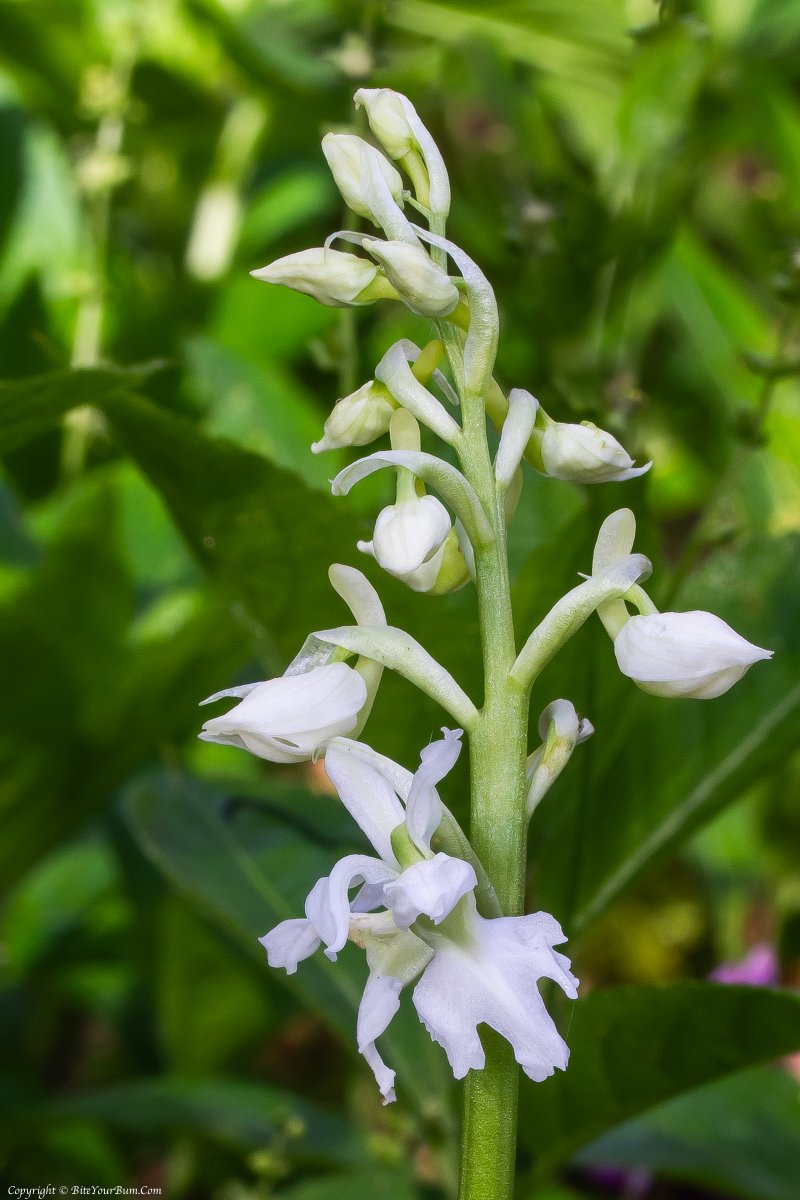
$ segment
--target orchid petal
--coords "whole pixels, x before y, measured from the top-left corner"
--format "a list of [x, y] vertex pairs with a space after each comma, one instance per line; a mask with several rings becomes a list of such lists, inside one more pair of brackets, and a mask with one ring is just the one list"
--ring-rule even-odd
[[402, 675], [438, 703], [464, 727], [469, 728], [477, 716], [477, 710], [470, 699], [449, 673], [410, 635], [392, 626], [343, 626], [337, 628], [319, 631], [316, 635], [321, 641], [328, 641], [353, 653], [371, 658]]
[[420, 239], [433, 245], [449, 254], [461, 273], [465, 283], [470, 312], [470, 321], [464, 345], [464, 380], [467, 391], [475, 395], [482, 395], [494, 367], [499, 333], [499, 318], [495, 294], [487, 278], [474, 261], [459, 247], [447, 239], [414, 225], [413, 229]]
[[635, 554], [616, 562], [597, 575], [592, 576], [562, 597], [533, 632], [520, 652], [511, 671], [511, 676], [524, 686], [530, 685], [555, 654], [601, 604], [624, 596], [637, 582], [651, 573], [651, 564], [644, 555]]
[[411, 224], [405, 216], [394, 198], [382, 168], [382, 155], [366, 143], [360, 146], [360, 166], [366, 201], [375, 222], [379, 224], [387, 238], [404, 242], [414, 245], [420, 245]]
[[325, 955], [334, 961], [347, 940], [350, 922], [350, 906], [349, 891], [354, 885], [362, 883], [377, 884], [395, 878], [398, 870], [384, 861], [364, 855], [355, 854], [346, 856], [337, 862], [329, 876], [319, 879], [306, 899], [306, 914], [326, 946]]
[[236, 737], [251, 752], [270, 761], [286, 763], [311, 758], [330, 737], [354, 731], [359, 713], [367, 698], [367, 688], [360, 675], [344, 663], [338, 662], [316, 667], [299, 674], [275, 678], [249, 688], [243, 699], [226, 714], [209, 720], [204, 724], [201, 739], [211, 741]]
[[[440, 370], [436, 368], [431, 377], [450, 404], [454, 407], [458, 407], [460, 403], [459, 397], [446, 377]], [[416, 361], [422, 351], [413, 341], [404, 338], [395, 343], [395, 347], [400, 347], [407, 361], [412, 363]]]
[[[483, 866], [458, 822], [446, 805], [441, 804], [441, 820], [436, 832], [437, 842], [445, 852], [469, 862], [475, 871], [478, 880], [476, 895], [482, 915], [493, 917], [502, 915], [502, 910], [494, 890]], [[403, 802], [407, 802], [415, 776], [405, 768], [363, 743], [346, 738], [337, 738], [330, 744], [374, 768], [391, 786]]]
[[508, 396], [509, 406], [508, 414], [502, 428], [499, 447], [496, 454], [494, 467], [495, 477], [500, 486], [508, 487], [522, 459], [533, 429], [539, 402], [528, 392], [521, 389], [512, 389]]
[[421, 764], [414, 776], [406, 804], [406, 823], [412, 839], [421, 851], [426, 852], [430, 850], [430, 839], [441, 821], [442, 807], [435, 785], [449, 773], [460, 755], [462, 730], [451, 730], [443, 728], [444, 737], [426, 747], [421, 753]]
[[384, 888], [387, 903], [391, 906], [396, 925], [402, 930], [407, 930], [419, 916], [426, 915], [437, 925], [447, 917], [463, 896], [474, 890], [477, 884], [476, 874], [472, 866], [466, 862], [443, 853], [437, 853], [433, 858], [425, 859], [408, 867], [395, 879], [386, 884]]
[[477, 1031], [480, 1024], [488, 1024], [511, 1043], [516, 1060], [530, 1078], [539, 1081], [566, 1067], [569, 1053], [543, 1003], [537, 984], [539, 977], [552, 978], [571, 997], [576, 996], [577, 983], [564, 956], [552, 951], [552, 945], [564, 940], [559, 926], [548, 914], [487, 920], [474, 914], [471, 943], [466, 947], [436, 936], [434, 957], [415, 989], [412, 997], [419, 1016], [433, 1039], [443, 1045], [456, 1078], [462, 1078], [469, 1069], [480, 1069], [486, 1061]]
[[387, 387], [395, 400], [421, 423], [425, 425], [450, 445], [455, 445], [460, 435], [460, 428], [443, 406], [414, 375], [409, 366], [405, 351], [401, 343], [396, 343], [386, 353], [375, 369], [375, 377]]
[[399, 996], [402, 985], [400, 980], [387, 976], [370, 974], [359, 1007], [357, 1021], [357, 1047], [372, 1070], [385, 1105], [395, 1100], [394, 1084], [395, 1072], [386, 1065], [375, 1046], [376, 1039], [384, 1032], [399, 1008], [400, 1002]]
[[200, 707], [224, 698], [236, 698], [241, 699], [248, 695], [255, 689], [261, 685], [258, 681], [249, 683], [222, 690], [215, 693], [200, 702]]
[[342, 748], [337, 740], [328, 745], [325, 760], [326, 771], [344, 805], [363, 831], [381, 858], [389, 862], [395, 861], [391, 846], [391, 831], [404, 822], [404, 810], [392, 787], [381, 774]]
[[319, 937], [310, 920], [298, 918], [283, 921], [258, 940], [267, 951], [267, 959], [270, 966], [284, 968], [289, 976], [296, 972], [298, 963], [312, 955], [321, 944]]
[[615, 638], [614, 649], [620, 670], [635, 681], [645, 691], [665, 697], [715, 698], [729, 690], [755, 662], [771, 658], [773, 653], [749, 642], [718, 617], [705, 611], [696, 610], [682, 613], [660, 613], [630, 618]]

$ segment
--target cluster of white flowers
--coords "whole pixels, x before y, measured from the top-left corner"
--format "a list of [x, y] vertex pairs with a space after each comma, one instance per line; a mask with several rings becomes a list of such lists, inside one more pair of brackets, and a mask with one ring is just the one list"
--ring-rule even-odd
[[[539, 1081], [567, 1064], [568, 1050], [538, 994], [538, 979], [550, 978], [573, 998], [578, 987], [567, 959], [552, 948], [565, 939], [555, 918], [545, 913], [517, 917], [502, 914], [483, 867], [435, 788], [459, 757], [462, 729], [449, 730], [424, 750], [415, 775], [357, 740], [369, 715], [384, 666], [396, 670], [432, 697], [471, 735], [482, 715], [452, 677], [408, 635], [388, 625], [378, 595], [359, 570], [334, 564], [330, 581], [352, 610], [356, 624], [313, 633], [282, 677], [220, 692], [204, 703], [232, 696], [240, 702], [229, 712], [205, 722], [201, 739], [245, 749], [274, 763], [291, 763], [323, 758], [331, 783], [377, 854], [345, 856], [308, 894], [304, 917], [283, 922], [261, 939], [270, 964], [290, 972], [320, 947], [334, 960], [348, 939], [365, 949], [370, 972], [358, 1013], [357, 1044], [374, 1072], [385, 1102], [394, 1098], [394, 1075], [375, 1046], [399, 1007], [401, 988], [412, 983], [415, 1009], [432, 1038], [443, 1045], [456, 1078], [485, 1063], [477, 1026], [486, 1023], [507, 1039], [525, 1073]], [[384, 467], [396, 472], [396, 500], [378, 515], [371, 540], [358, 544], [384, 570], [417, 591], [438, 595], [464, 585], [475, 573], [476, 554], [495, 537], [492, 521], [469, 478], [464, 429], [454, 415], [461, 397], [482, 398], [502, 432], [490, 479], [502, 512], [511, 513], [524, 459], [547, 476], [586, 483], [626, 480], [645, 473], [612, 435], [591, 425], [558, 423], [522, 388], [503, 396], [492, 376], [499, 321], [493, 291], [475, 263], [441, 234], [450, 203], [449, 181], [440, 152], [407, 98], [389, 90], [363, 89], [355, 95], [382, 150], [351, 134], [328, 134], [322, 148], [346, 204], [385, 236], [341, 231], [321, 247], [289, 255], [253, 273], [259, 279], [287, 285], [331, 306], [367, 305], [389, 297], [436, 321], [441, 338], [421, 349], [404, 340], [389, 348], [369, 381], [336, 404], [313, 451], [367, 444], [388, 433], [391, 446], [347, 466], [331, 483], [335, 494], [345, 494], [358, 480]], [[592, 612], [597, 612], [612, 639], [619, 669], [646, 691], [662, 696], [708, 698], [720, 695], [769, 652], [752, 645], [710, 612], [659, 613], [640, 585], [651, 569], [646, 558], [633, 553], [634, 514], [620, 508], [600, 528], [590, 577], [562, 598], [532, 633], [507, 676], [514, 688], [525, 687]], [[527, 806], [529, 815], [594, 728], [561, 698], [546, 707], [538, 723], [542, 742], [527, 761]], [[421, 449], [421, 424], [454, 449], [465, 471]], [[458, 343], [452, 382], [437, 369], [448, 338]], [[355, 244], [363, 255], [331, 249], [336, 238]], [[408, 221], [407, 206], [423, 214], [430, 230]], [[447, 274], [448, 257], [459, 273]], [[405, 191], [401, 170], [414, 190]]]
[[[322, 945], [333, 960], [349, 939], [366, 950], [370, 973], [358, 1013], [357, 1046], [372, 1067], [386, 1103], [394, 1098], [394, 1073], [383, 1062], [374, 1044], [398, 1009], [401, 988], [417, 979], [412, 1002], [430, 1035], [443, 1045], [456, 1078], [484, 1064], [477, 1026], [486, 1022], [507, 1037], [522, 1068], [537, 1081], [566, 1066], [569, 1052], [547, 1012], [535, 984], [540, 977], [554, 979], [574, 998], [577, 986], [566, 958], [552, 949], [565, 938], [556, 920], [543, 912], [531, 916], [485, 918], [476, 910], [476, 868], [463, 858], [430, 849], [445, 811], [435, 786], [453, 767], [461, 748], [461, 730], [443, 730], [443, 738], [425, 748], [415, 775], [363, 743], [341, 736], [355, 729], [368, 702], [368, 688], [358, 670], [340, 662], [313, 665], [299, 673], [218, 693], [203, 703], [233, 696], [240, 701], [228, 714], [208, 721], [200, 735], [203, 740], [241, 747], [275, 763], [298, 762], [324, 756], [326, 771], [342, 802], [366, 835], [379, 857], [351, 855], [341, 859], [307, 896], [305, 918], [284, 921], [261, 939], [271, 965], [291, 972]], [[376, 612], [381, 606], [366, 578], [354, 569], [334, 566], [333, 577], [356, 611], [359, 601]]]

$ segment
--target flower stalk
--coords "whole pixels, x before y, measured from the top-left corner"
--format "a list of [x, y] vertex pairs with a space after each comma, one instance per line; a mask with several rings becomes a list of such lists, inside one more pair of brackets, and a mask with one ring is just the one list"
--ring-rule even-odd
[[[482, 396], [463, 391], [460, 398], [463, 416], [461, 459], [462, 471], [480, 499], [492, 527], [493, 542], [475, 550], [475, 576], [484, 673], [484, 701], [470, 736], [471, 814], [470, 841], [483, 864], [505, 915], [515, 916], [523, 912], [526, 850], [526, 765], [529, 692], [512, 679], [511, 670], [516, 655], [507, 550], [503, 490], [495, 480], [486, 433], [485, 411]], [[519, 1070], [511, 1046], [493, 1031], [484, 1029], [482, 1039], [486, 1055], [485, 1070], [469, 1073], [464, 1090], [459, 1200], [509, 1200], [513, 1192], [518, 1100]], [[454, 380], [464, 379], [463, 360], [457, 338], [447, 336], [445, 343]]]

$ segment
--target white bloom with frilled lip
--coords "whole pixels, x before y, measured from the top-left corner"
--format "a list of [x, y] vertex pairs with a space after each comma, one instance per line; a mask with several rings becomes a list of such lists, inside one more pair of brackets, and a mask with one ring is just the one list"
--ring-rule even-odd
[[697, 610], [679, 613], [670, 612], [633, 616], [623, 625], [614, 642], [615, 655], [621, 672], [634, 680], [644, 691], [666, 697], [714, 698], [729, 690], [755, 662], [772, 658], [772, 652], [756, 646], [742, 637], [720, 618], [708, 612]]
[[345, 202], [352, 211], [376, 223], [376, 217], [369, 200], [367, 184], [364, 177], [363, 163], [364, 155], [376, 163], [394, 201], [402, 207], [403, 199], [403, 185], [401, 176], [392, 164], [376, 149], [355, 135], [329, 133], [322, 139], [322, 149], [337, 185]]
[[589, 483], [595, 483], [626, 480], [644, 474], [652, 463], [636, 468], [629, 454], [611, 434], [588, 422], [573, 424], [550, 421], [544, 431], [541, 443], [541, 454], [546, 474], [557, 479]]
[[331, 738], [349, 733], [355, 728], [359, 712], [367, 700], [367, 689], [364, 679], [356, 670], [341, 662], [322, 665], [305, 672], [224, 690], [202, 702], [206, 704], [227, 697], [236, 697], [240, 701], [229, 712], [206, 722], [199, 736], [201, 740], [243, 748], [260, 757], [276, 763], [289, 763], [312, 759]]
[[358, 549], [372, 555], [383, 569], [416, 591], [429, 591], [434, 587], [441, 566], [452, 525], [451, 519], [444, 505], [434, 495], [398, 499], [396, 504], [384, 508], [377, 517], [371, 542], [358, 542]]
[[477, 913], [474, 892], [477, 880], [472, 866], [460, 859], [431, 851], [430, 840], [441, 820], [442, 806], [435, 786], [453, 766], [460, 748], [460, 731], [443, 730], [444, 738], [426, 748], [415, 776], [359, 743], [336, 738], [327, 749], [326, 769], [342, 800], [381, 856], [351, 855], [340, 861], [328, 877], [319, 881], [306, 899], [306, 918], [284, 921], [261, 939], [271, 965], [292, 972], [322, 944], [333, 959], [348, 939], [365, 949], [370, 970], [357, 1019], [357, 1045], [373, 1070], [385, 1103], [394, 1100], [394, 1073], [381, 1058], [375, 1043], [399, 1009], [401, 988], [417, 980], [411, 999], [430, 1036], [443, 1046], [456, 1079], [485, 1064], [477, 1027], [487, 1023], [511, 1043], [516, 1058], [530, 1079], [541, 1080], [567, 1065], [568, 1049], [547, 1012], [537, 986], [540, 978], [553, 979], [572, 998], [578, 992], [568, 959], [552, 948], [565, 939], [557, 922], [545, 912], [521, 917], [486, 919]]
[[395, 297], [394, 290], [387, 284], [374, 263], [352, 254], [328, 248], [317, 247], [284, 256], [263, 268], [250, 272], [254, 278], [271, 283], [283, 285], [310, 296], [326, 306], [347, 307], [373, 303], [383, 297]]

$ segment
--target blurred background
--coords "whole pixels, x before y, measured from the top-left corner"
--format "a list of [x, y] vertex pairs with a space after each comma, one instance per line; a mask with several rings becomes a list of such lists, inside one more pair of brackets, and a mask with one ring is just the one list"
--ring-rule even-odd
[[[510, 534], [520, 636], [588, 569], [595, 529], [614, 507], [633, 506], [661, 608], [710, 608], [776, 657], [714, 703], [659, 701], [620, 678], [600, 623], [589, 624], [539, 682], [532, 713], [566, 695], [597, 728], [535, 815], [528, 905], [553, 911], [567, 932], [584, 999], [558, 1011], [574, 1053], [566, 1076], [522, 1089], [519, 1197], [556, 1200], [585, 1197], [797, 1199], [800, 1194], [798, 1079], [800, 952], [800, 474], [800, 2], [792, 0], [522, 0], [516, 3], [320, 0], [8, 0], [0, 5], [0, 643], [4, 672], [1, 733], [0, 1162], [7, 1185], [158, 1186], [165, 1195], [230, 1200], [443, 1200], [453, 1194], [457, 1094], [440, 1055], [405, 1009], [384, 1048], [398, 1072], [399, 1103], [384, 1111], [352, 1036], [362, 956], [304, 963], [292, 979], [268, 969], [256, 937], [301, 908], [308, 886], [361, 841], [316, 768], [277, 769], [236, 750], [198, 743], [199, 700], [217, 689], [282, 672], [308, 632], [346, 619], [325, 578], [329, 561], [358, 562], [378, 585], [392, 623], [409, 628], [477, 697], [476, 613], [470, 589], [441, 600], [405, 592], [354, 550], [388, 493], [381, 478], [334, 502], [326, 485], [345, 457], [309, 454], [333, 401], [370, 377], [377, 358], [398, 336], [427, 340], [426, 323], [394, 305], [343, 313], [250, 279], [247, 271], [321, 240], [347, 220], [318, 146], [327, 129], [367, 131], [350, 100], [357, 86], [390, 86], [408, 93], [444, 151], [455, 193], [449, 233], [477, 259], [496, 287], [503, 322], [497, 377], [533, 391], [556, 418], [597, 421], [654, 469], [639, 481], [587, 489], [530, 475]], [[365, 737], [410, 768], [442, 718], [433, 705], [387, 676]], [[446, 802], [466, 816], [464, 764], [444, 785]]]

